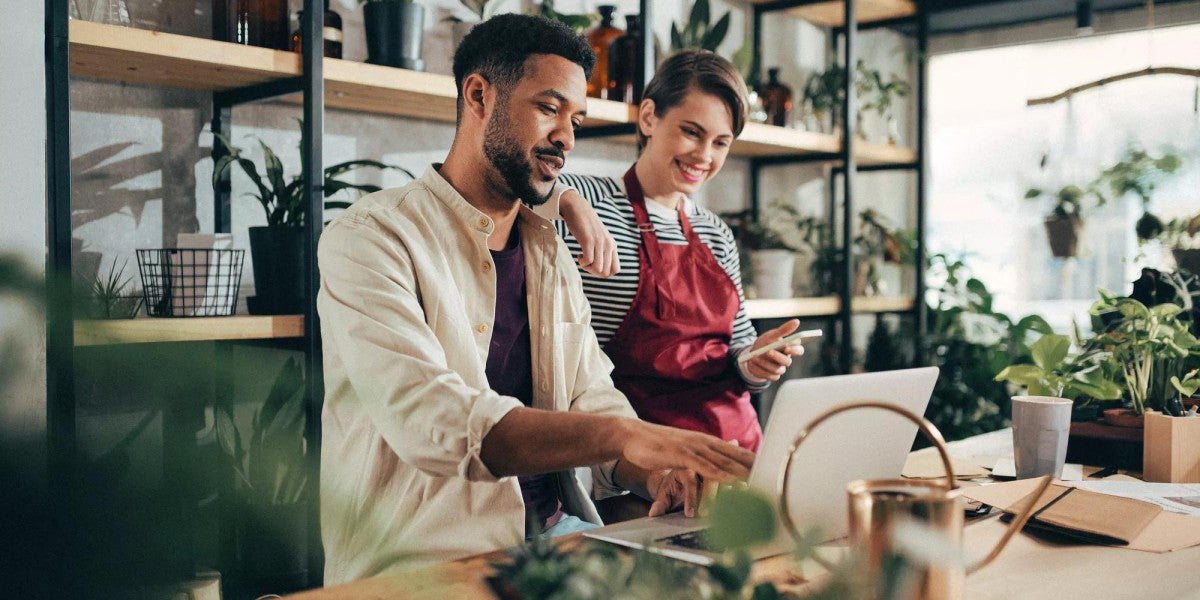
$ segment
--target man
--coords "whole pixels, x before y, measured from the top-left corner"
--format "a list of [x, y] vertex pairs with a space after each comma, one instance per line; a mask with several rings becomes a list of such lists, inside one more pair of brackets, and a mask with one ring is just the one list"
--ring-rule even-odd
[[692, 514], [700, 477], [715, 480], [746, 476], [753, 454], [714, 437], [640, 422], [608, 376], [611, 366], [598, 347], [577, 270], [552, 226], [521, 203], [542, 204], [550, 194], [585, 114], [585, 89], [594, 60], [588, 44], [564, 26], [540, 17], [502, 14], [476, 27], [463, 41], [453, 60], [459, 102], [455, 139], [443, 165], [434, 165], [416, 182], [362, 198], [324, 231], [319, 250], [322, 284], [318, 300], [324, 341], [326, 393], [322, 458], [322, 532], [326, 555], [326, 582], [332, 584], [370, 576], [416, 560], [453, 558], [520, 544], [526, 520], [556, 535], [600, 521], [573, 469], [590, 465], [594, 492], [599, 499], [628, 489], [652, 501], [655, 515], [681, 504]]

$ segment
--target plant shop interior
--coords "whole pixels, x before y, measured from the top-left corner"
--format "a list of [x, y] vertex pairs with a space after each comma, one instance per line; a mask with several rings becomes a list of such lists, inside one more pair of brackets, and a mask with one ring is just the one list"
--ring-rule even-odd
[[[1200, 598], [1200, 133], [1200, 0], [48, 0], [8, 4], [1, 97], [5, 218], [0, 223], [0, 540], [5, 597], [190, 599], [327, 598]], [[530, 105], [555, 131], [511, 157], [495, 145], [520, 142], [523, 83], [545, 75], [551, 63], [569, 74]], [[751, 439], [716, 432], [735, 409], [748, 416]], [[672, 99], [660, 87], [679, 56], [693, 56]], [[650, 164], [669, 159], [674, 190], [660, 198]], [[549, 203], [527, 211], [514, 176]], [[523, 266], [500, 266], [514, 246]], [[544, 238], [560, 259], [539, 259]]]

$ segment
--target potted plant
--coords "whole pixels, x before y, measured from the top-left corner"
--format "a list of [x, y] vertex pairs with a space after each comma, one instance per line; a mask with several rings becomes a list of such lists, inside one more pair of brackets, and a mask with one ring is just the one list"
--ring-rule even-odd
[[309, 489], [305, 427], [304, 380], [299, 361], [291, 357], [276, 378], [264, 404], [253, 416], [248, 436], [244, 436], [237, 425], [231, 405], [219, 404], [214, 411], [216, 436], [231, 475], [233, 496], [228, 504], [237, 534], [238, 563], [246, 580], [265, 591], [281, 592], [296, 591], [307, 583], [307, 516]]
[[793, 280], [797, 253], [810, 252], [815, 219], [802, 217], [795, 207], [787, 203], [776, 201], [768, 205], [762, 215], [756, 220], [750, 210], [720, 215], [729, 223], [744, 250], [748, 250], [752, 278], [758, 298], [790, 298], [794, 296]]
[[[256, 190], [250, 193], [263, 207], [268, 224], [249, 228], [252, 264], [255, 278], [256, 297], [246, 299], [250, 314], [294, 314], [302, 311], [309, 292], [304, 287], [304, 268], [307, 263], [307, 245], [303, 237], [306, 214], [306, 200], [303, 193], [304, 177], [297, 175], [285, 180], [283, 163], [265, 143], [259, 140], [263, 154], [264, 170], [260, 172], [258, 166], [224, 136], [215, 135], [216, 143], [220, 145], [224, 153], [215, 163], [213, 177], [214, 189], [230, 165], [236, 163], [255, 186]], [[372, 160], [360, 159], [335, 164], [324, 169], [323, 192], [326, 199], [344, 190], [356, 190], [365, 194], [380, 190], [378, 185], [351, 183], [340, 178], [348, 173], [363, 167], [397, 170], [413, 178], [411, 173], [399, 167]], [[324, 209], [347, 208], [351, 203], [344, 200], [325, 200]]]
[[129, 288], [133, 277], [124, 275], [127, 263], [123, 263], [118, 267], [115, 260], [111, 265], [107, 275], [97, 274], [91, 281], [86, 290], [81, 290], [74, 295], [77, 300], [76, 313], [80, 318], [97, 319], [126, 319], [134, 317], [139, 309], [142, 301], [142, 296]]
[[708, 0], [696, 0], [689, 13], [687, 24], [680, 28], [676, 22], [671, 22], [670, 33], [670, 50], [675, 51], [686, 49], [702, 49], [715, 52], [724, 40], [728, 32], [730, 23], [730, 10], [715, 22], [710, 24], [710, 6]]
[[600, 17], [599, 13], [585, 13], [573, 14], [561, 13], [556, 10], [554, 0], [543, 0], [540, 10], [541, 15], [560, 22], [569, 27], [577, 33], [581, 35], [599, 21]]
[[1149, 205], [1154, 189], [1166, 176], [1177, 171], [1182, 162], [1179, 155], [1169, 150], [1165, 151], [1157, 158], [1140, 148], [1130, 146], [1120, 161], [1103, 171], [1096, 182], [1109, 188], [1116, 199], [1131, 194], [1135, 195], [1141, 202], [1143, 213], [1135, 225], [1135, 230], [1140, 243], [1159, 237], [1163, 230], [1163, 224], [1160, 218], [1149, 212]]
[[[842, 66], [835, 63], [830, 65], [825, 71], [811, 74], [805, 84], [803, 92], [803, 103], [813, 120], [815, 129], [822, 132], [826, 131], [825, 122], [826, 115], [831, 116], [833, 135], [840, 135], [842, 119], [841, 111], [845, 101], [846, 69]], [[855, 78], [856, 95], [861, 99], [866, 98], [871, 88], [869, 72], [864, 61], [860, 60], [856, 63]], [[855, 124], [859, 124], [858, 135], [862, 135], [861, 110]]]
[[1084, 203], [1089, 197], [1094, 199], [1095, 207], [1103, 206], [1107, 200], [1094, 183], [1081, 188], [1074, 184], [1068, 184], [1052, 194], [1047, 190], [1037, 187], [1033, 187], [1027, 190], [1024, 197], [1028, 200], [1035, 200], [1048, 197], [1055, 202], [1050, 212], [1043, 221], [1053, 257], [1061, 258], [1077, 256], [1079, 239], [1084, 225], [1083, 213]]
[[860, 114], [869, 111], [874, 111], [885, 125], [886, 137], [886, 143], [893, 145], [898, 144], [899, 131], [895, 118], [891, 113], [892, 107], [895, 99], [907, 96], [911, 90], [911, 86], [894, 74], [889, 79], [885, 80], [881, 72], [873, 69], [865, 70], [862, 74], [866, 78], [865, 94]]
[[1120, 367], [1124, 381], [1124, 389], [1131, 403], [1130, 413], [1141, 417], [1149, 407], [1174, 416], [1181, 415], [1182, 409], [1176, 390], [1170, 385], [1171, 379], [1183, 373], [1183, 368], [1190, 357], [1200, 356], [1200, 343], [1189, 329], [1189, 322], [1179, 317], [1185, 312], [1182, 306], [1169, 302], [1148, 306], [1133, 298], [1116, 296], [1101, 290], [1101, 298], [1090, 309], [1096, 334], [1095, 343], [1104, 347], [1114, 364]]
[[421, 3], [410, 0], [358, 0], [363, 6], [365, 31], [368, 55], [367, 63], [423, 71], [425, 66], [421, 56], [421, 49], [424, 26], [424, 8]]
[[500, 7], [508, 2], [508, 0], [461, 0], [461, 5], [469, 10], [475, 19], [466, 21], [455, 16], [449, 16], [445, 20], [451, 23], [453, 49], [457, 49], [462, 40], [474, 25], [479, 22], [486, 21], [499, 12]]
[[909, 248], [878, 212], [872, 209], [866, 209], [859, 214], [860, 220], [858, 235], [854, 238], [855, 270], [854, 295], [880, 295], [883, 291], [881, 279], [881, 264], [886, 263], [899, 266], [911, 262], [916, 248]]

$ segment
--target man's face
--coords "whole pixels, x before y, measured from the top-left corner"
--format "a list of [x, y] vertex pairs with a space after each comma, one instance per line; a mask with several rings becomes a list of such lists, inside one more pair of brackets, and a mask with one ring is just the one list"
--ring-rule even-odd
[[499, 174], [509, 195], [532, 205], [539, 205], [546, 201], [567, 155], [574, 145], [574, 129], [581, 124], [586, 113], [586, 82], [583, 69], [578, 65], [557, 55], [537, 54], [527, 59], [523, 76], [509, 92], [498, 90], [498, 100], [485, 129], [483, 148], [486, 157]]

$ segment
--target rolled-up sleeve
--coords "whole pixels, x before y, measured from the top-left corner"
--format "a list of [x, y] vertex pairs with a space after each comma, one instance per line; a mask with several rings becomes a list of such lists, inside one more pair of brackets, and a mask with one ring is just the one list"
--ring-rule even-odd
[[412, 257], [399, 240], [384, 234], [371, 222], [345, 220], [335, 222], [323, 233], [318, 252], [321, 281], [318, 303], [327, 366], [344, 371], [343, 383], [351, 389], [339, 391], [337, 402], [360, 402], [369, 419], [400, 460], [428, 474], [441, 477], [459, 476], [473, 481], [493, 481], [497, 479], [480, 459], [482, 440], [502, 417], [521, 404], [519, 400], [469, 385], [449, 365], [443, 344], [429, 323], [420, 298]]

